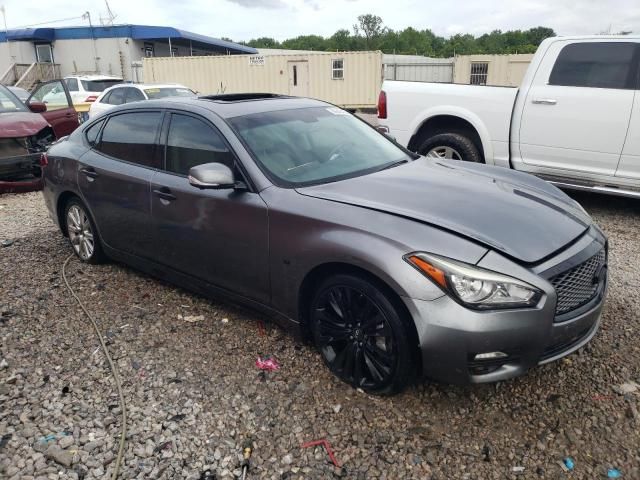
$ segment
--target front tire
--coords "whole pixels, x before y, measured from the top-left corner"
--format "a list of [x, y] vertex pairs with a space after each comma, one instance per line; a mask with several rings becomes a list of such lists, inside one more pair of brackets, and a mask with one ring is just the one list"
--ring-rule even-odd
[[454, 133], [442, 133], [433, 136], [424, 141], [418, 150], [418, 153], [429, 158], [466, 161], [478, 163], [483, 163], [482, 157], [478, 149], [472, 140], [462, 134]]
[[404, 389], [412, 378], [414, 370], [412, 348], [407, 327], [402, 318], [404, 314], [393, 302], [383, 288], [364, 278], [347, 274], [339, 274], [327, 278], [318, 286], [311, 304], [310, 323], [314, 342], [328, 368], [341, 380], [368, 393], [379, 395], [389, 395], [397, 393]]
[[67, 236], [75, 253], [81, 261], [92, 264], [102, 263], [105, 258], [100, 242], [95, 225], [83, 203], [77, 198], [72, 198], [67, 203], [65, 207], [65, 225]]

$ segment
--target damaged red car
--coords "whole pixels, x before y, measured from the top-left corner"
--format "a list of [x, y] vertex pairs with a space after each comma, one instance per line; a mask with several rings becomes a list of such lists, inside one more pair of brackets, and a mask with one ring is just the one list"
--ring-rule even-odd
[[[0, 193], [13, 193], [36, 190], [41, 187], [41, 179], [40, 164], [42, 155], [53, 141], [71, 133], [79, 124], [77, 114], [72, 105], [70, 96], [63, 82], [58, 80], [42, 84], [35, 89], [25, 104], [5, 86], [0, 85]], [[64, 96], [54, 95], [59, 92], [64, 92]], [[50, 98], [55, 98], [55, 103], [48, 102]]]

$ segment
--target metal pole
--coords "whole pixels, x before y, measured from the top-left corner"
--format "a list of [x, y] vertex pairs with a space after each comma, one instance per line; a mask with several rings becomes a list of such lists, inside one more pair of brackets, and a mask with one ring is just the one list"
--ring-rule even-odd
[[171, 37], [169, 37], [168, 40], [169, 43], [170, 57], [173, 57], [172, 46], [171, 41]]
[[190, 56], [194, 56], [193, 55], [192, 40], [190, 40]]

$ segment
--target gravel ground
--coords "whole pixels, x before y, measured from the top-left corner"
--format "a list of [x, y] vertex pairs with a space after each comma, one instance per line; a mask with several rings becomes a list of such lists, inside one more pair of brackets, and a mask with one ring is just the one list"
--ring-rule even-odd
[[[74, 259], [69, 268], [71, 282], [97, 320], [122, 378], [129, 414], [127, 445], [121, 478], [180, 479], [214, 478], [203, 474], [208, 468], [219, 478], [237, 477], [242, 444], [250, 437], [254, 443], [253, 467], [248, 478], [467, 478], [471, 479], [536, 478], [606, 478], [607, 468], [618, 468], [626, 478], [640, 479], [640, 424], [638, 391], [622, 394], [619, 385], [640, 381], [640, 346], [636, 336], [640, 326], [640, 201], [581, 194], [577, 198], [610, 236], [611, 284], [601, 329], [589, 346], [562, 361], [533, 370], [524, 377], [499, 384], [461, 388], [424, 382], [393, 398], [373, 398], [340, 383], [322, 366], [319, 355], [258, 315], [192, 295], [120, 265], [84, 266]], [[117, 394], [106, 362], [93, 331], [64, 287], [60, 270], [71, 249], [46, 214], [40, 193], [0, 197], [0, 241], [14, 241], [0, 250], [0, 477], [10, 479], [107, 478], [113, 468], [121, 425]], [[300, 448], [304, 442], [327, 438], [344, 468], [334, 468], [323, 448]], [[282, 366], [277, 372], [262, 373], [254, 366], [257, 356], [273, 354]], [[564, 473], [558, 462], [569, 455], [576, 464], [572, 473]]]

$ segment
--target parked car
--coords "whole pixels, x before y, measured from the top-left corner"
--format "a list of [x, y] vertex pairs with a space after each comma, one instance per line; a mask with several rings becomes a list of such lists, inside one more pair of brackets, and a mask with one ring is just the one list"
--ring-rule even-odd
[[108, 110], [114, 106], [139, 101], [158, 99], [172, 97], [192, 98], [197, 96], [195, 92], [187, 87], [177, 84], [125, 84], [108, 88], [93, 102], [89, 110], [89, 118], [92, 118]]
[[640, 197], [640, 76], [638, 59], [640, 55], [640, 36], [555, 37], [542, 41], [519, 88], [389, 81], [383, 83], [379, 106], [379, 124], [411, 151], [435, 158], [450, 158], [501, 166], [535, 174], [561, 187], [620, 195]]
[[25, 104], [6, 87], [0, 84], [0, 193], [34, 190], [40, 188], [40, 156], [55, 139], [71, 133], [78, 125], [78, 120], [67, 93], [66, 101], [55, 104], [45, 104], [41, 100], [53, 88], [64, 88], [62, 80], [55, 80], [38, 86], [27, 100]]
[[77, 75], [64, 77], [65, 82], [71, 95], [73, 104], [90, 103], [94, 102], [104, 90], [112, 86], [124, 82], [123, 78], [115, 76], [98, 74], [96, 75]]
[[533, 176], [490, 166], [417, 157], [348, 112], [321, 101], [264, 94], [237, 94], [186, 99], [155, 100], [114, 107], [50, 148], [44, 174], [44, 197], [50, 213], [82, 262], [95, 263], [110, 257], [204, 295], [228, 298], [270, 314], [275, 320], [312, 338], [329, 369], [345, 382], [375, 394], [399, 392], [417, 374], [447, 382], [463, 384], [504, 380], [524, 373], [533, 366], [557, 360], [585, 345], [598, 329], [607, 283], [607, 239], [579, 204], [553, 186]]
[[24, 103], [25, 102], [26, 102], [30, 95], [30, 93], [26, 90], [22, 88], [13, 86], [8, 86], [7, 88]]

